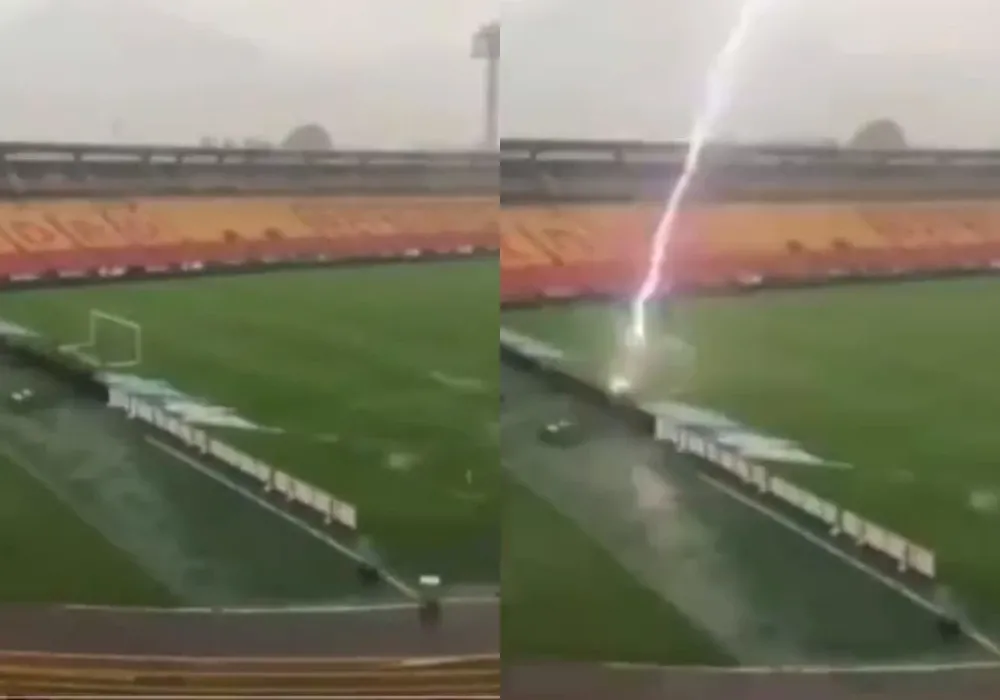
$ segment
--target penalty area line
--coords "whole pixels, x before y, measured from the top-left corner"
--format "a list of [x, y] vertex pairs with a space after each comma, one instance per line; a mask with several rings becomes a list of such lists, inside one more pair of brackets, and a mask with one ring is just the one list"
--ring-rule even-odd
[[[940, 617], [944, 612], [941, 608], [916, 591], [849, 554], [823, 538], [803, 528], [785, 516], [741, 493], [713, 477], [703, 474], [698, 474], [698, 478], [703, 482], [804, 539], [854, 569], [864, 574], [910, 601], [918, 607]], [[1000, 658], [1000, 646], [986, 635], [969, 625], [963, 625], [962, 630], [966, 637], [994, 656]]]
[[[246, 488], [229, 480], [185, 453], [151, 436], [145, 436], [144, 440], [150, 445], [195, 470], [229, 490], [255, 503], [260, 507], [330, 547], [346, 558], [356, 563], [365, 563], [364, 558], [354, 550], [333, 538], [327, 533], [299, 519], [283, 510]], [[418, 592], [404, 581], [383, 568], [380, 572], [387, 582], [403, 594], [412, 599], [420, 598]]]

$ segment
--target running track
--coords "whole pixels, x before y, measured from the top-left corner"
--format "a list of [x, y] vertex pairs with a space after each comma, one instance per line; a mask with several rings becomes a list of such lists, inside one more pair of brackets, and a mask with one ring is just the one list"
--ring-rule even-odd
[[448, 696], [497, 697], [499, 693], [499, 611], [493, 600], [447, 606], [438, 627], [421, 627], [414, 607], [360, 611], [236, 613], [230, 612], [150, 612], [56, 608], [5, 608], [0, 611], [0, 693], [21, 696], [60, 694], [255, 695], [385, 696], [436, 697]]
[[503, 700], [666, 700], [997, 700], [1000, 696], [1000, 669], [975, 668], [947, 669], [929, 667], [904, 671], [885, 671], [799, 672], [778, 670], [762, 672], [672, 670], [573, 665], [525, 665], [505, 669], [503, 675]]

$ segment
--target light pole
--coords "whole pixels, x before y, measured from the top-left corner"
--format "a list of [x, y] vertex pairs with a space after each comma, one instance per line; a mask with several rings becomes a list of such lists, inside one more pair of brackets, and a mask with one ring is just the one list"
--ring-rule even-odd
[[499, 145], [499, 71], [500, 49], [500, 21], [493, 21], [480, 28], [473, 37], [472, 50], [472, 58], [483, 61], [485, 65], [484, 80], [484, 145], [487, 150], [496, 150]]

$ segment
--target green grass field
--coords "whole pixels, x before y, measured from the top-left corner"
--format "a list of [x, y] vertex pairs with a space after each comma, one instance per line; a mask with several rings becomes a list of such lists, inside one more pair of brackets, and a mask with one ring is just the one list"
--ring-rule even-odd
[[80, 522], [75, 512], [53, 497], [51, 493], [23, 470], [5, 458], [0, 459], [0, 551], [6, 572], [0, 585], [0, 600], [22, 603], [50, 603], [54, 601], [71, 601], [78, 604], [106, 604], [110, 601], [122, 605], [168, 605], [177, 602], [169, 592], [139, 569], [127, 555], [110, 544], [96, 531]]
[[[408, 577], [433, 571], [453, 583], [496, 583], [499, 579], [499, 497], [496, 335], [498, 324], [498, 265], [492, 262], [342, 269], [6, 294], [0, 316], [66, 343], [86, 338], [89, 310], [96, 309], [130, 319], [142, 327], [142, 363], [128, 372], [168, 381], [186, 394], [214, 401], [268, 430], [214, 429], [231, 444], [357, 505], [362, 530], [383, 550], [391, 567]], [[128, 353], [129, 334], [113, 329], [103, 330], [98, 353], [119, 357]]]
[[[988, 629], [997, 629], [1000, 616], [1000, 564], [992, 552], [991, 540], [1000, 521], [1000, 378], [992, 371], [1000, 353], [1000, 282], [990, 278], [770, 293], [752, 297], [680, 301], [670, 310], [667, 325], [697, 348], [697, 369], [681, 400], [716, 409], [769, 434], [793, 439], [815, 455], [849, 464], [851, 468], [789, 467], [786, 474], [794, 481], [937, 551], [941, 578], [954, 584]], [[605, 304], [505, 313], [503, 323], [566, 350], [573, 371], [606, 382], [623, 311]], [[668, 396], [670, 379], [656, 372], [637, 394], [648, 400]]]
[[[282, 429], [282, 434], [232, 430], [221, 433], [236, 445], [357, 504], [363, 527], [389, 552], [391, 565], [411, 575], [434, 569], [453, 581], [497, 582], [499, 576], [501, 511], [508, 551], [503, 563], [505, 652], [534, 657], [600, 658], [609, 634], [632, 660], [717, 658], [709, 643], [671, 647], [658, 633], [686, 623], [633, 580], [567, 520], [524, 489], [511, 483], [501, 498], [498, 461], [496, 332], [499, 325], [496, 263], [351, 269], [21, 293], [6, 296], [1, 317], [34, 328], [63, 342], [81, 341], [87, 335], [89, 310], [98, 309], [141, 324], [143, 363], [132, 372], [165, 379], [191, 395], [215, 400], [259, 424]], [[48, 561], [59, 561], [58, 542], [62, 536], [90, 538], [78, 546], [78, 560], [92, 562], [94, 589], [81, 590], [70, 578], [35, 596], [41, 600], [160, 604], [170, 597], [145, 589], [151, 585], [128, 560], [105, 564], [120, 554], [66, 511], [61, 520], [49, 517], [43, 543], [52, 542]], [[96, 353], [120, 359], [130, 353], [131, 333], [110, 327], [101, 331]], [[599, 588], [614, 596], [595, 609], [593, 594], [565, 586], [570, 575], [580, 570], [597, 572]], [[12, 515], [10, 537], [27, 552], [36, 546], [36, 526]], [[26, 565], [20, 578], [26, 585], [44, 573]], [[0, 588], [4, 599], [22, 599], [15, 584]], [[623, 595], [637, 615], [623, 617], [617, 610]], [[50, 500], [38, 513], [58, 506]]]
[[587, 538], [571, 521], [525, 487], [512, 482], [507, 487], [504, 515], [503, 605], [503, 657], [510, 659], [594, 661], [613, 661], [707, 665], [724, 665], [733, 662], [708, 636], [692, 627], [690, 622], [628, 574], [603, 547]]
[[[492, 262], [344, 269], [5, 294], [1, 318], [31, 327], [66, 343], [83, 340], [93, 308], [128, 318], [142, 326], [142, 363], [132, 371], [229, 408], [269, 430], [214, 429], [234, 445], [357, 505], [362, 527], [405, 577], [433, 570], [452, 582], [495, 583], [503, 574], [505, 653], [511, 656], [719, 663], [731, 661], [668, 605], [637, 583], [607, 552], [539, 497], [504, 478], [499, 462], [497, 330], [501, 323], [564, 349], [571, 370], [601, 382], [607, 380], [623, 309], [599, 304], [499, 313], [497, 264]], [[684, 301], [671, 308], [666, 324], [697, 349], [697, 367], [682, 400], [716, 409], [772, 435], [790, 438], [814, 453], [851, 468], [786, 467], [789, 478], [937, 551], [942, 578], [954, 583], [988, 628], [1000, 630], [1000, 564], [991, 556], [990, 537], [1000, 520], [1000, 429], [1000, 382], [990, 371], [1000, 348], [1000, 281], [980, 279], [827, 289]], [[23, 573], [0, 586], [0, 599], [164, 604], [172, 598], [29, 478], [1, 464], [4, 491], [0, 545]], [[641, 399], [664, 398], [672, 386], [668, 373], [654, 372], [640, 390]], [[128, 354], [129, 334], [110, 329], [97, 346], [102, 355]]]

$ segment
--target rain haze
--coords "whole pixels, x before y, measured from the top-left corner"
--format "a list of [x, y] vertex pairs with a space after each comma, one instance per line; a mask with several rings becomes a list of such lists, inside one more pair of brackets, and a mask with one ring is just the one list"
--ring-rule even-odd
[[[0, 0], [0, 54], [11, 69], [0, 75], [4, 139], [72, 140], [193, 143], [202, 137], [279, 139], [298, 123], [318, 121], [341, 146], [421, 147], [468, 146], [481, 140], [482, 69], [469, 55], [474, 29], [499, 15], [502, 19], [502, 130], [506, 136], [677, 139], [687, 134], [712, 53], [719, 47], [739, 8], [738, 0], [702, 0], [684, 3], [642, 0], [225, 0]], [[996, 98], [984, 87], [1000, 66], [1000, 54], [990, 36], [996, 0], [772, 0], [768, 17], [753, 34], [744, 57], [724, 135], [735, 139], [808, 141], [846, 138], [860, 122], [887, 116], [902, 123], [912, 143], [1000, 148]]]
[[0, 0], [0, 61], [16, 68], [0, 75], [4, 139], [194, 143], [202, 137], [279, 140], [295, 125], [316, 121], [327, 128], [338, 145], [398, 147], [468, 146], [480, 140], [482, 67], [470, 58], [471, 37], [477, 28], [498, 15], [497, 0], [367, 0], [360, 2], [341, 0]]
[[[989, 84], [1000, 68], [1000, 53], [992, 36], [998, 4], [993, 0], [771, 0], [765, 18], [754, 30], [743, 55], [730, 110], [720, 130], [721, 137], [753, 141], [843, 141], [862, 123], [873, 119], [892, 118], [902, 125], [911, 144], [1000, 148], [1000, 104]], [[521, 3], [503, 15], [502, 120], [505, 136], [560, 136], [582, 138], [682, 139], [688, 133], [713, 53], [720, 48], [739, 11], [740, 0], [702, 0], [687, 3], [639, 0], [539, 0]]]

